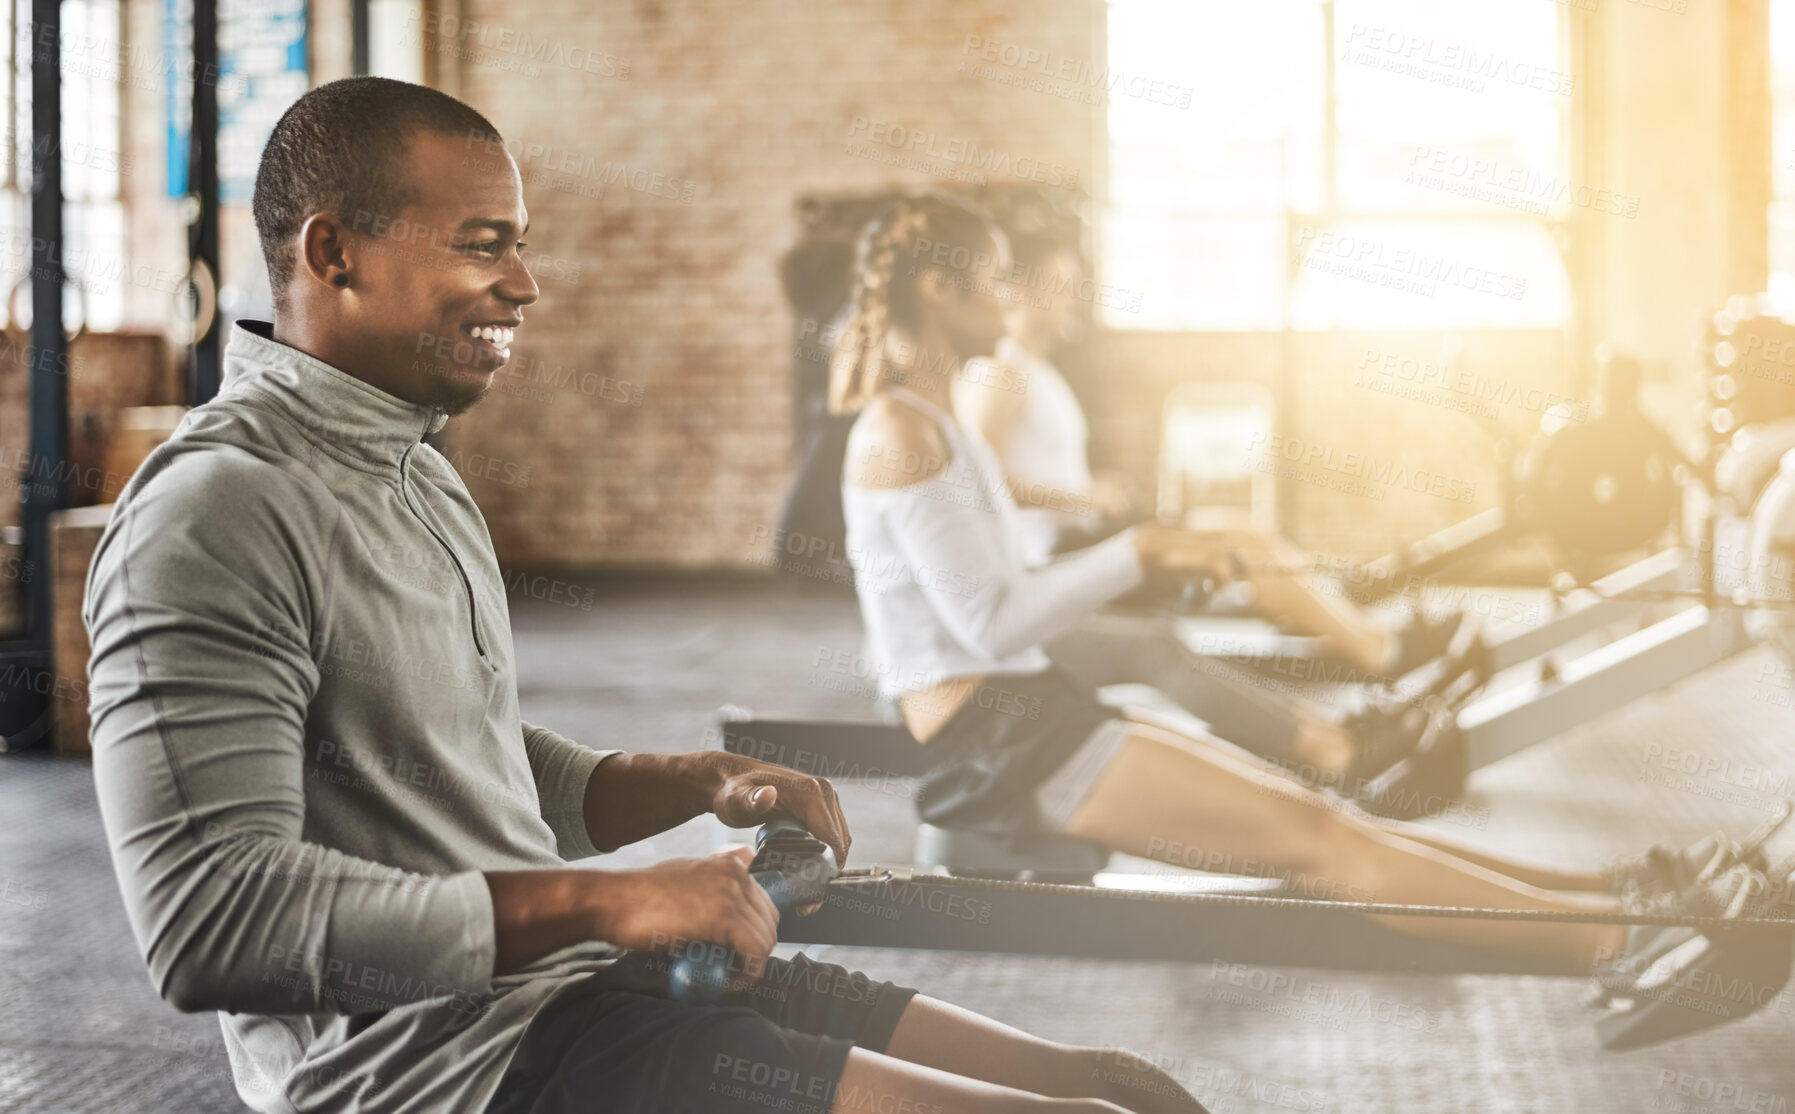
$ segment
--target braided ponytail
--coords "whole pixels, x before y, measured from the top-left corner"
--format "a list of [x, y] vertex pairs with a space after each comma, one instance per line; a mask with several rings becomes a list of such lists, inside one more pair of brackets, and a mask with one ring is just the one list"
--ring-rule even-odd
[[948, 243], [970, 248], [1000, 240], [988, 217], [969, 201], [941, 194], [918, 194], [901, 197], [887, 212], [867, 225], [856, 244], [852, 301], [855, 314], [837, 342], [831, 363], [828, 400], [830, 413], [843, 414], [861, 409], [885, 380], [885, 342], [893, 325], [910, 330], [917, 326], [916, 288], [920, 267], [900, 268], [900, 255], [914, 258], [923, 242]]

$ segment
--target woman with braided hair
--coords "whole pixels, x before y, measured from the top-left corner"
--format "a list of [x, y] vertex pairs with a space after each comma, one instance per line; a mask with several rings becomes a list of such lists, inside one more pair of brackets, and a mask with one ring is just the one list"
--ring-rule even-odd
[[[1679, 856], [1660, 852], [1611, 874], [1545, 869], [1475, 851], [1420, 827], [1377, 818], [1299, 783], [1252, 756], [1201, 732], [1135, 721], [1098, 703], [1093, 690], [1051, 664], [1041, 643], [1105, 602], [1137, 586], [1146, 573], [1226, 575], [1226, 561], [1206, 536], [1156, 524], [1143, 524], [1046, 564], [1030, 565], [1022, 549], [1006, 477], [988, 445], [962, 427], [951, 412], [951, 385], [967, 359], [989, 352], [1003, 331], [1005, 240], [975, 208], [955, 198], [925, 195], [903, 200], [864, 232], [857, 257], [856, 322], [845, 332], [832, 372], [831, 403], [839, 412], [859, 410], [845, 456], [843, 502], [863, 619], [880, 685], [933, 758], [917, 794], [922, 819], [948, 828], [1066, 833], [1135, 855], [1206, 869], [1298, 879], [1305, 893], [1348, 901], [1581, 913], [1622, 911], [1621, 885], [1676, 891], [1671, 900], [1706, 909], [1764, 881], [1746, 848], [1714, 845]], [[1435, 940], [1509, 950], [1592, 965], [1628, 954], [1628, 929], [1617, 924], [1391, 916], [1377, 918], [1395, 931]], [[1674, 931], [1650, 936], [1661, 950], [1677, 939]]]

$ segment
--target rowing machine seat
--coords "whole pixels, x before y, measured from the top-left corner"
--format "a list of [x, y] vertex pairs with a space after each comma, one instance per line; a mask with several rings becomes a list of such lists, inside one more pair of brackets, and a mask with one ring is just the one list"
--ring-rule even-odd
[[[724, 750], [831, 778], [880, 777], [916, 777], [928, 770], [927, 752], [901, 724], [755, 718], [750, 709], [727, 705], [719, 713], [720, 740]], [[954, 874], [1074, 883], [1087, 882], [1108, 865], [1109, 851], [1097, 844], [1065, 835], [1023, 828], [1012, 831], [952, 829], [920, 823], [914, 843], [914, 864], [925, 867], [942, 867]], [[1139, 716], [1154, 707], [1166, 715], [1189, 716], [1142, 686], [1117, 687], [1112, 695], [1128, 698], [1129, 711]]]

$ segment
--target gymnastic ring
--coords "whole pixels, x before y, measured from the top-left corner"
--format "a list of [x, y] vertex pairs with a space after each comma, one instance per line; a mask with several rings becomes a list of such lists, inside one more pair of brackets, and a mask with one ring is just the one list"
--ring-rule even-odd
[[[30, 328], [30, 312], [20, 313], [18, 298], [20, 291], [28, 288], [33, 278], [28, 274], [19, 279], [8, 293], [5, 307], [7, 318], [5, 329], [9, 334], [16, 329], [21, 336], [28, 335]], [[73, 330], [69, 329], [66, 320], [64, 324], [65, 346], [71, 344], [87, 331], [86, 313], [88, 302], [86, 291], [79, 278], [64, 274], [64, 289], [73, 289], [77, 294], [77, 302], [80, 312]], [[19, 324], [22, 319], [26, 324]]]
[[[202, 259], [195, 259], [177, 286], [171, 304], [167, 335], [179, 346], [190, 347], [209, 334], [217, 317], [218, 289], [216, 277], [207, 262]], [[192, 314], [183, 314], [181, 294], [192, 289], [195, 304]]]

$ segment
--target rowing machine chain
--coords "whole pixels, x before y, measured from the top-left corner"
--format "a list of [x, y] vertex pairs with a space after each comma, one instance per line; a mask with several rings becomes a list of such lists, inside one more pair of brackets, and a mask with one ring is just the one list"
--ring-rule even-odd
[[1187, 893], [1101, 888], [1088, 885], [1034, 882], [917, 871], [908, 867], [876, 866], [843, 871], [830, 885], [849, 888], [871, 885], [927, 884], [947, 888], [1158, 903], [1296, 910], [1348, 911], [1356, 914], [1547, 923], [1665, 926], [1712, 930], [1748, 928], [1795, 928], [1795, 918], [1694, 916], [1539, 910], [1510, 910], [1473, 907], [1344, 902], [1315, 899], [1227, 893]]

